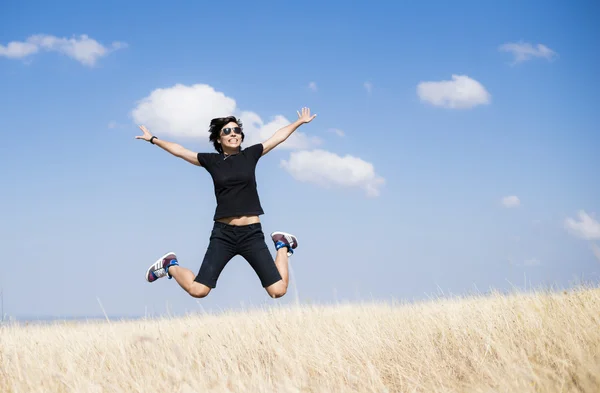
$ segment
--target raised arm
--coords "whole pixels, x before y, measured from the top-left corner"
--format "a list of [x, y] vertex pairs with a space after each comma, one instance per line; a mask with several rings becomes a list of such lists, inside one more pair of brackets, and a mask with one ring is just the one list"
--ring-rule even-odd
[[280, 144], [286, 140], [297, 128], [304, 124], [311, 122], [317, 115], [315, 114], [311, 116], [310, 113], [310, 109], [306, 107], [302, 109], [302, 113], [298, 112], [298, 119], [294, 122], [282, 128], [277, 131], [267, 140], [263, 144], [263, 156]]
[[183, 159], [188, 162], [197, 166], [200, 166], [196, 153], [187, 149], [179, 144], [159, 139], [151, 134], [145, 126], [142, 125], [138, 127], [142, 130], [143, 134], [135, 137], [137, 139], [141, 139], [152, 143], [156, 145], [175, 156]]

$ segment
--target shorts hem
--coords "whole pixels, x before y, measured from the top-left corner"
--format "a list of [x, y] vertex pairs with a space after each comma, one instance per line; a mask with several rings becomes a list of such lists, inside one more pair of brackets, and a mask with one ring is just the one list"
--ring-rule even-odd
[[196, 282], [204, 285], [212, 289], [216, 288], [216, 283], [211, 282], [200, 277], [196, 276], [194, 280], [194, 282]]
[[281, 275], [278, 275], [278, 277], [273, 277], [273, 279], [261, 283], [262, 287], [265, 288], [266, 288], [280, 281], [282, 281], [282, 279]]

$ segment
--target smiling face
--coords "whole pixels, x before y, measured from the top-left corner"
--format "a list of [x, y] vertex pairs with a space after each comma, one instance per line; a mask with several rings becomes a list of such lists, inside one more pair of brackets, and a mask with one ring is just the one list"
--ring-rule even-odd
[[230, 122], [223, 126], [220, 132], [220, 137], [219, 141], [225, 152], [230, 152], [238, 150], [242, 141], [241, 129], [236, 122]]

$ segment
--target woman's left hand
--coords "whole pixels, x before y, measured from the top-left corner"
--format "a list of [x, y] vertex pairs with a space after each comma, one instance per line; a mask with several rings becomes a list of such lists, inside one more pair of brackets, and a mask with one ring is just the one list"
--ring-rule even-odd
[[312, 121], [317, 115], [315, 114], [311, 116], [310, 113], [310, 109], [306, 107], [303, 107], [301, 113], [297, 111], [298, 116], [298, 120], [302, 123], [308, 123]]

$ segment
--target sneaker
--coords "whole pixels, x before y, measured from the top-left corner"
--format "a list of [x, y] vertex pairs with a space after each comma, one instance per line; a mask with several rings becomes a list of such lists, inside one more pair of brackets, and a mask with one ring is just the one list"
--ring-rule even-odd
[[174, 252], [170, 252], [164, 255], [148, 268], [145, 277], [148, 282], [153, 282], [167, 275], [170, 280], [173, 277], [168, 274], [168, 267], [175, 265], [179, 266]]
[[272, 239], [275, 244], [276, 250], [278, 250], [283, 247], [287, 247], [288, 251], [288, 257], [292, 256], [295, 248], [297, 248], [298, 244], [297, 238], [293, 235], [283, 232], [274, 232], [270, 234]]

